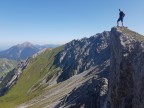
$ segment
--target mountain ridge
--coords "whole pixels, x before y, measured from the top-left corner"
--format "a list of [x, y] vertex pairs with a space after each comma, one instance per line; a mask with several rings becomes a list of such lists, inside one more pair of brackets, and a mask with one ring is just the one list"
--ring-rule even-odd
[[[127, 78], [124, 73], [132, 75], [131, 71], [126, 71], [128, 66], [129, 69], [128, 63], [125, 58], [129, 58], [132, 53], [133, 52], [141, 58], [143, 54], [143, 37], [136, 33], [125, 28], [121, 28], [113, 27], [110, 32], [99, 33], [89, 38], [84, 38], [81, 40], [74, 40], [68, 43], [63, 46], [53, 49], [47, 50], [42, 53], [32, 60], [29, 66], [25, 68], [16, 84], [7, 92], [7, 94], [0, 98], [0, 107], [11, 108], [16, 107], [21, 108], [26, 107], [41, 108], [39, 107], [56, 108], [109, 108], [110, 106], [113, 108], [119, 107], [124, 108], [127, 106], [131, 108], [130, 106], [134, 106], [134, 108], [137, 108], [139, 101], [138, 99], [134, 102], [138, 104], [132, 103], [132, 100], [126, 97], [126, 100], [121, 101], [122, 99], [119, 100], [119, 96], [126, 96], [120, 93], [129, 92], [134, 89], [130, 86], [126, 87], [123, 84], [131, 84], [128, 78], [132, 79], [131, 76]], [[141, 80], [143, 79], [138, 79], [138, 76], [134, 77], [135, 81], [135, 86], [140, 82], [139, 89], [141, 91], [143, 86]], [[131, 96], [137, 97], [140, 92], [136, 93]], [[138, 49], [138, 53], [136, 52], [137, 50], [133, 50], [133, 47]], [[131, 56], [135, 58], [135, 61], [139, 60], [135, 56]], [[143, 104], [139, 104], [139, 108], [142, 108]], [[124, 82], [120, 80], [120, 78], [124, 78]], [[143, 76], [140, 70], [139, 74]], [[124, 86], [125, 90], [120, 88]], [[139, 47], [136, 48], [137, 42]], [[120, 71], [122, 67], [121, 73], [122, 71], [122, 77]], [[114, 90], [116, 86], [118, 89]], [[124, 62], [118, 62], [122, 60]]]
[[34, 54], [35, 54], [41, 50], [45, 49], [46, 48], [55, 48], [56, 46], [60, 46], [58, 45], [54, 45], [50, 44], [44, 45], [35, 45], [29, 42], [23, 42], [23, 43], [15, 45], [5, 50], [0, 52], [0, 58], [5, 58], [15, 60], [26, 60], [26, 59]]
[[39, 51], [34, 45], [28, 42], [24, 42], [24, 43], [13, 46], [8, 49], [4, 51], [0, 52], [0, 58], [4, 58], [17, 60], [22, 59], [22, 60], [26, 59], [26, 58], [31, 56], [37, 52]]
[[[144, 100], [143, 96], [144, 93], [142, 89], [144, 88], [143, 83], [144, 83], [143, 80], [144, 76], [143, 71], [144, 64], [143, 66], [144, 61], [143, 57], [144, 53], [144, 36], [138, 34], [138, 33], [131, 31], [130, 30], [121, 28], [122, 29], [114, 28], [112, 29], [112, 33], [113, 35], [111, 37], [112, 42], [111, 45], [111, 69], [110, 78], [109, 96], [109, 101], [111, 105], [111, 108], [142, 108], [144, 107], [144, 103], [141, 101]], [[116, 33], [115, 31], [117, 30], [118, 32]]]

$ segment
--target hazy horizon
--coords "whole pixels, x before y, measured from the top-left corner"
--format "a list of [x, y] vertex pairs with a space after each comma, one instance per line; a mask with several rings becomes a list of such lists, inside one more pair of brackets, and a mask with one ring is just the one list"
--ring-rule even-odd
[[116, 26], [116, 22], [118, 18], [119, 14], [118, 8], [124, 11], [126, 15], [124, 19], [124, 25], [133, 30], [141, 34], [144, 34], [143, 30], [144, 26], [143, 22], [144, 16], [142, 13], [144, 9], [143, 5], [144, 1], [140, 0], [138, 1], [122, 0], [118, 1], [112, 0], [108, 2], [103, 0], [99, 1], [93, 0], [88, 1], [86, 0], [75, 0], [71, 1], [63, 0], [59, 1], [57, 0], [53, 1], [43, 0], [4, 0], [0, 2], [0, 37], [1, 35], [0, 44], [0, 49], [5, 49], [11, 46], [22, 43], [26, 41], [30, 42], [34, 44], [64, 44], [74, 39], [80, 39], [84, 37], [89, 37], [96, 34], [96, 33], [100, 33], [104, 31], [110, 31], [111, 27]]
[[16, 43], [5, 45], [1, 45], [0, 47], [0, 51], [3, 51], [8, 49], [16, 45], [26, 43], [24, 42], [28, 42], [34, 45], [39, 45], [43, 46], [44, 45], [59, 45], [57, 46], [62, 45], [66, 43], [61, 44], [57, 44], [49, 43], [50, 44], [44, 43], [34, 43], [27, 41], [25, 41], [20, 43]]

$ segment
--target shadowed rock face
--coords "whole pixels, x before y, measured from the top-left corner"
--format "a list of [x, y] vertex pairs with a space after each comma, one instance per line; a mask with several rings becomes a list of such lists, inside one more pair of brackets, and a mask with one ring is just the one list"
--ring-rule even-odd
[[[104, 106], [106, 99], [108, 88], [109, 64], [110, 54], [110, 45], [109, 47], [110, 39], [110, 32], [104, 32], [100, 34], [96, 34], [96, 35], [89, 38], [84, 38], [81, 40], [74, 40], [67, 44], [66, 45], [63, 51], [62, 51], [57, 55], [54, 63], [63, 70], [62, 71], [61, 73], [58, 77], [57, 82], [62, 82], [66, 80], [75, 75], [80, 75], [84, 72], [87, 71], [87, 73], [83, 78], [84, 79], [88, 79], [88, 81], [84, 82], [81, 86], [77, 87], [71, 91], [68, 95], [66, 95], [56, 107], [57, 108], [61, 107], [62, 108], [78, 108], [82, 107], [87, 108], [101, 108]], [[92, 76], [90, 79], [86, 78], [90, 76]], [[90, 71], [87, 70], [92, 70]]]
[[109, 92], [109, 96], [111, 104], [111, 108], [144, 108], [144, 63], [144, 44], [143, 40], [144, 38], [140, 35], [127, 29], [123, 29], [113, 28], [111, 32], [111, 70], [110, 77]]
[[107, 95], [108, 87], [108, 80], [107, 78], [95, 76], [95, 77], [92, 78], [87, 81], [79, 87], [74, 89], [67, 95], [63, 98], [62, 97], [62, 101], [56, 106], [54, 107], [57, 108], [61, 108], [59, 107], [64, 108], [103, 108], [105, 104]]
[[74, 75], [79, 74], [84, 71], [89, 69], [92, 67], [100, 66], [102, 64], [110, 58], [110, 51], [109, 44], [110, 32], [104, 32], [100, 34], [98, 34], [89, 38], [84, 38], [81, 40], [74, 40], [67, 44], [63, 51], [60, 52], [57, 56], [55, 63], [57, 66], [62, 68], [62, 72], [57, 81], [60, 82], [65, 80], [69, 78]]

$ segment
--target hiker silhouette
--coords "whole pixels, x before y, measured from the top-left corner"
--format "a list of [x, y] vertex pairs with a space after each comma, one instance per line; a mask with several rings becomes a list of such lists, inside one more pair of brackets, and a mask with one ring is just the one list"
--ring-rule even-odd
[[123, 19], [125, 15], [125, 13], [119, 9], [119, 17], [117, 21], [117, 26], [119, 26], [119, 21], [121, 21], [123, 27]]

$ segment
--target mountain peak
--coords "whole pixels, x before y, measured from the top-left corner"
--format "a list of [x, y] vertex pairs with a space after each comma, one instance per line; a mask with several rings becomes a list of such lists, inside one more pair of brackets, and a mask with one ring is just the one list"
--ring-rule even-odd
[[13, 46], [10, 48], [0, 53], [0, 58], [5, 58], [18, 60], [19, 59], [24, 59], [22, 60], [26, 59], [26, 58], [31, 56], [39, 51], [39, 49], [34, 46], [34, 45], [29, 42], [24, 42], [24, 43]]
[[18, 44], [18, 46], [22, 48], [28, 47], [32, 47], [35, 46], [31, 43], [29, 42], [25, 42], [21, 44]]
[[140, 42], [144, 41], [144, 36], [140, 34], [125, 27], [112, 27], [111, 32], [112, 33], [118, 34], [119, 33], [122, 35], [124, 35], [131, 39], [134, 39]]
[[111, 47], [110, 53], [111, 51], [110, 60], [110, 67], [109, 94], [108, 92], [110, 98], [108, 100], [109, 104], [111, 107], [112, 108], [142, 108], [144, 107], [144, 103], [140, 101], [143, 100], [144, 100], [144, 92], [142, 91], [144, 87], [143, 82], [144, 84], [144, 79], [143, 81], [144, 75], [144, 71], [143, 73], [144, 65], [144, 50], [144, 36], [141, 35], [127, 28], [115, 27], [113, 27], [111, 31], [111, 35], [110, 40], [111, 40], [110, 49]]

